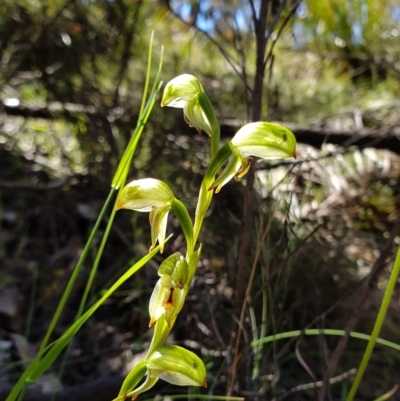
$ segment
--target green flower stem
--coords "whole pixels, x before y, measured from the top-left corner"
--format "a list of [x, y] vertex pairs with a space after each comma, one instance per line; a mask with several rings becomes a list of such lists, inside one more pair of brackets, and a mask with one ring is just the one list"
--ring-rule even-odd
[[[146, 102], [149, 84], [151, 69], [152, 48], [153, 34], [152, 32], [149, 48], [148, 65], [145, 85], [137, 127], [132, 135], [113, 180], [112, 190], [109, 196], [117, 190], [125, 185], [130, 165], [142, 132], [154, 106], [156, 98], [161, 88], [160, 76], [161, 72], [162, 58], [158, 68], [157, 76], [148, 101]], [[116, 200], [99, 247], [97, 251], [94, 263], [90, 272], [89, 278], [84, 291], [75, 319], [76, 321], [81, 316], [98, 270], [99, 263], [109, 236], [115, 218], [116, 210]], [[60, 366], [59, 374], [62, 375], [70, 347], [69, 345]], [[104, 216], [103, 209], [94, 228], [94, 235], [98, 229], [98, 225]], [[88, 252], [82, 254], [83, 258], [79, 266], [79, 272]], [[90, 248], [92, 241], [90, 236], [88, 243]], [[49, 327], [48, 332], [50, 328], [53, 330], [55, 326]], [[63, 303], [60, 312], [61, 312], [65, 303]], [[47, 344], [49, 336], [46, 340], [45, 346]], [[114, 183], [115, 177], [119, 178]], [[108, 205], [108, 198], [105, 205]], [[77, 280], [74, 277], [74, 282]]]
[[215, 179], [215, 176], [224, 163], [231, 154], [232, 156], [232, 150], [229, 143], [218, 150], [218, 152], [214, 155], [203, 179], [201, 186], [195, 215], [194, 232], [194, 244], [196, 244], [201, 228], [205, 215], [210, 205], [214, 191], [209, 189]]
[[202, 245], [200, 244], [198, 248], [187, 260], [189, 267], [188, 278], [186, 286], [187, 287], [187, 291], [188, 293], [193, 278], [195, 274], [198, 263], [201, 253], [202, 249]]
[[[151, 71], [152, 57], [153, 47], [154, 31], [152, 31], [150, 38], [149, 46], [148, 59], [147, 66], [146, 77], [142, 99], [139, 115], [140, 116], [142, 116], [145, 105], [146, 100], [150, 81]], [[162, 58], [161, 56], [160, 65], [162, 62]], [[156, 81], [157, 83], [157, 78]]]
[[163, 345], [165, 341], [173, 327], [177, 316], [173, 319], [169, 327], [165, 320], [164, 315], [159, 318], [155, 324], [155, 326], [151, 343], [147, 353], [146, 358], [150, 356], [158, 346]]
[[[160, 378], [148, 374], [146, 378], [146, 379], [141, 386], [134, 390], [128, 393], [123, 396], [125, 398], [122, 398], [123, 400], [127, 398], [132, 397], [132, 400], [136, 400], [137, 396], [153, 387], [159, 379]], [[117, 400], [112, 400], [115, 401]]]
[[69, 281], [60, 301], [57, 306], [56, 310], [48, 327], [39, 349], [38, 355], [42, 354], [49, 341], [51, 335], [58, 321], [67, 301], [83, 265], [95, 236], [102, 221], [114, 194], [115, 190], [112, 188], [97, 219], [95, 224], [91, 232], [88, 240], [73, 271]]
[[[112, 187], [106, 201], [92, 230], [86, 245], [76, 265], [69, 281], [47, 330], [37, 354], [18, 381], [11, 392], [7, 400], [15, 400], [22, 392], [28, 382], [36, 380], [50, 365], [70, 342], [72, 338], [84, 323], [91, 315], [111, 293], [107, 292], [107, 296], [102, 298], [87, 312], [81, 316], [85, 304], [93, 281], [96, 273], [98, 264], [108, 236], [115, 213], [115, 207], [112, 213], [103, 239], [95, 260], [75, 322], [66, 333], [50, 346], [46, 347], [71, 292], [82, 267], [101, 222], [116, 190], [124, 185], [138, 141], [155, 103], [156, 98], [162, 85], [160, 78], [161, 74], [163, 49], [161, 49], [161, 55], [157, 73], [149, 98], [146, 103], [148, 87], [149, 86], [152, 46], [149, 47], [149, 60], [144, 95], [142, 99], [142, 103], [137, 126], [120, 161], [112, 182]], [[133, 274], [136, 270], [133, 268], [141, 268], [141, 262], [148, 259], [144, 258], [129, 270]], [[154, 255], [159, 248], [158, 246], [154, 251], [147, 256]], [[118, 285], [122, 285], [121, 281]]]
[[187, 261], [194, 251], [193, 230], [193, 225], [189, 214], [186, 208], [182, 202], [175, 198], [171, 203], [171, 207], [176, 216], [177, 217], [183, 231], [186, 240], [187, 246]]
[[[77, 314], [76, 313], [75, 322], [81, 316], [85, 307], [88, 296], [91, 289], [97, 273], [99, 263], [109, 236], [109, 234], [115, 218], [117, 197], [104, 233], [99, 247], [97, 251], [94, 263], [90, 272], [89, 278], [86, 284], [85, 288], [84, 293], [81, 299]], [[59, 373], [60, 379], [64, 370], [67, 359], [72, 343], [70, 343], [67, 348], [60, 366]], [[53, 397], [56, 395], [53, 393]]]
[[214, 109], [211, 102], [208, 97], [203, 91], [198, 94], [198, 99], [199, 103], [207, 118], [212, 128], [211, 137], [211, 159], [218, 152], [220, 141], [220, 126], [216, 117]]
[[124, 399], [126, 398], [126, 394], [137, 386], [142, 378], [143, 378], [147, 371], [146, 360], [144, 359], [134, 366], [131, 372], [125, 378], [117, 398], [115, 399], [117, 400], [121, 398]]
[[160, 90], [162, 85], [162, 81], [158, 81], [157, 85], [154, 87], [144, 110], [144, 115], [139, 117], [138, 124], [129, 142], [126, 150], [119, 164], [116, 172], [113, 178], [112, 183], [112, 187], [118, 189], [123, 187], [132, 159], [135, 150], [139, 140], [142, 132], [153, 108], [155, 101]]
[[352, 401], [361, 382], [362, 378], [367, 366], [382, 326], [387, 312], [397, 279], [399, 275], [400, 267], [400, 248], [399, 246], [393, 268], [392, 269], [389, 280], [382, 302], [371, 336], [368, 343], [358, 370], [348, 395], [346, 401]]

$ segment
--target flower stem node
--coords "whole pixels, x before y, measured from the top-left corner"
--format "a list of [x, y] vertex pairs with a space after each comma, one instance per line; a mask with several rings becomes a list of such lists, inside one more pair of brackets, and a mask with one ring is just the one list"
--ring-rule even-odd
[[175, 385], [186, 386], [200, 386], [207, 387], [206, 378], [206, 369], [203, 363], [199, 357], [190, 351], [178, 346], [172, 345], [164, 345], [157, 348], [148, 358], [146, 364], [149, 376], [156, 377]]

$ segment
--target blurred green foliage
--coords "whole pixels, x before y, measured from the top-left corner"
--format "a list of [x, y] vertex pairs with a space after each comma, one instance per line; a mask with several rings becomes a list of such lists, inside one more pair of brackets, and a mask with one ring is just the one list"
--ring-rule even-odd
[[[250, 83], [254, 73], [254, 49], [250, 10], [247, 1], [71, 0], [2, 0], [0, 9], [0, 179], [9, 183], [35, 185], [51, 183], [54, 178], [74, 177], [55, 192], [11, 192], [1, 187], [1, 238], [2, 286], [18, 283], [26, 294], [32, 281], [25, 268], [31, 262], [40, 267], [39, 294], [34, 313], [36, 320], [30, 339], [37, 342], [72, 261], [91, 225], [97, 199], [103, 199], [118, 160], [136, 122], [144, 80], [147, 52], [151, 31], [155, 31], [155, 49], [165, 45], [164, 81], [185, 72], [199, 76], [221, 119], [247, 120], [249, 95], [243, 86], [243, 72]], [[300, 150], [299, 159], [313, 160], [288, 167], [269, 168], [262, 165], [257, 175], [258, 209], [255, 218], [257, 230], [253, 238], [254, 248], [260, 246], [251, 305], [257, 315], [250, 336], [267, 328], [268, 333], [302, 328], [351, 290], [355, 293], [321, 323], [342, 329], [357, 300], [357, 282], [369, 272], [398, 217], [400, 189], [398, 159], [381, 151], [337, 153], [327, 146], [320, 153], [312, 149]], [[303, 0], [282, 34], [271, 32], [271, 39], [277, 39], [269, 60], [265, 83], [266, 95], [262, 118], [298, 123], [316, 123], [323, 127], [358, 129], [354, 122], [359, 114], [363, 129], [397, 125], [399, 120], [400, 67], [399, 8], [395, 0]], [[186, 318], [177, 324], [176, 341], [188, 338], [209, 354], [210, 386], [216, 394], [224, 392], [224, 347], [229, 343], [231, 325], [225, 323], [231, 311], [236, 256], [232, 251], [237, 243], [243, 192], [242, 183], [230, 183], [215, 198], [202, 240], [207, 244], [193, 296], [188, 302]], [[137, 178], [152, 176], [166, 181], [191, 210], [195, 207], [192, 195], [197, 192], [208, 151], [206, 139], [187, 129], [180, 111], [156, 108], [144, 134], [131, 176]], [[98, 317], [98, 323], [112, 316], [110, 326], [120, 328], [132, 348], [145, 339], [141, 337], [148, 322], [146, 306], [156, 275], [151, 268], [139, 275], [133, 286], [123, 289]], [[148, 237], [146, 217], [121, 213], [101, 270], [97, 288], [107, 288], [113, 278], [141, 254]], [[280, 360], [275, 344], [259, 350], [261, 374], [255, 386], [272, 395], [311, 379], [299, 365], [294, 344]], [[378, 396], [394, 385], [393, 373], [399, 369], [399, 355], [379, 350], [363, 394]], [[319, 377], [323, 373], [327, 347], [334, 348], [335, 339], [316, 339], [306, 343], [303, 339], [297, 346]], [[341, 372], [352, 368], [363, 347], [353, 341], [340, 366]], [[369, 332], [374, 318], [374, 309], [381, 296], [376, 292], [357, 330]], [[399, 334], [398, 307], [394, 304], [384, 334], [395, 341]], [[95, 357], [79, 370], [85, 379], [100, 372]], [[78, 340], [77, 351], [88, 348], [95, 329]], [[180, 250], [180, 235], [174, 237], [170, 251]], [[347, 382], [343, 382], [333, 393], [339, 400]], [[99, 330], [103, 337], [94, 341], [102, 345], [111, 333]], [[299, 400], [309, 399], [312, 393], [297, 394]], [[180, 233], [174, 220], [170, 231]], [[377, 284], [382, 288], [386, 279], [384, 274]], [[256, 313], [267, 307], [265, 317]]]

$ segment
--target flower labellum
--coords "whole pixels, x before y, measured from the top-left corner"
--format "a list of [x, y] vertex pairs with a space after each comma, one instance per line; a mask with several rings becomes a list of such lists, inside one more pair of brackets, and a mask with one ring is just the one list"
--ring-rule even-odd
[[177, 314], [181, 308], [179, 307], [183, 305], [184, 297], [182, 291], [177, 288], [172, 286], [168, 287], [164, 286], [161, 279], [159, 279], [156, 284], [151, 296], [149, 304], [149, 310], [150, 318], [149, 327], [152, 327], [163, 314], [168, 325]]
[[230, 160], [224, 169], [219, 176], [210, 187], [209, 190], [216, 188], [216, 193], [220, 192], [222, 186], [229, 182], [233, 178], [238, 180], [245, 175], [248, 171], [250, 167], [252, 158], [247, 157], [243, 157], [238, 154], [232, 156]]

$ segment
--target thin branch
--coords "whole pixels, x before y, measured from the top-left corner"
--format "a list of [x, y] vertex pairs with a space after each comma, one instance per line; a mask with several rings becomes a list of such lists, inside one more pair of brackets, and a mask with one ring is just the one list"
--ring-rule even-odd
[[[287, 391], [283, 394], [277, 397], [270, 401], [280, 401], [289, 396], [290, 395], [303, 391], [320, 387], [323, 385], [323, 381], [319, 381], [315, 382], [299, 385]], [[356, 369], [354, 368], [342, 374], [330, 379], [330, 384], [333, 384], [338, 383], [347, 379], [355, 375], [356, 373]]]
[[305, 361], [301, 354], [299, 347], [300, 345], [300, 341], [296, 342], [295, 353], [297, 359], [300, 364], [308, 374], [310, 376], [314, 383], [317, 381], [316, 378], [316, 376], [309, 366]]
[[[326, 318], [330, 314], [340, 305], [354, 295], [355, 291], [361, 288], [366, 282], [370, 286], [376, 281], [381, 271], [381, 264], [377, 262], [382, 259], [379, 257], [374, 266], [369, 274], [357, 283], [353, 285], [338, 299], [327, 309], [315, 318], [308, 324], [303, 328], [303, 333], [309, 328], [314, 326], [319, 321]], [[277, 358], [278, 359], [285, 355], [294, 342], [299, 340], [297, 338], [293, 338], [288, 340], [278, 353]], [[384, 253], [386, 258], [387, 256], [386, 248], [387, 250], [390, 245], [386, 241], [385, 246], [380, 253], [382, 257]], [[399, 232], [400, 230], [399, 221], [392, 230], [391, 237], [395, 231]]]
[[275, 13], [273, 21], [269, 24], [266, 37], [265, 36], [265, 41], [267, 44], [275, 28], [276, 24], [277, 24], [286, 5], [287, 1], [288, 0], [282, 0], [276, 13]]
[[[138, 20], [139, 20], [139, 13], [142, 6], [143, 0], [139, 0], [136, 5], [136, 6], [130, 27], [125, 34], [124, 42], [124, 49], [123, 53], [121, 57], [120, 67], [117, 74], [116, 79], [117, 81], [115, 86], [114, 93], [113, 102], [114, 106], [118, 106], [118, 99], [119, 95], [120, 87], [127, 71], [131, 55], [131, 51], [133, 39]], [[128, 14], [127, 19], [130, 18]]]
[[[387, 125], [371, 129], [339, 130], [313, 124], [309, 126], [303, 126], [288, 122], [273, 122], [284, 125], [292, 131], [295, 135], [298, 143], [310, 145], [316, 148], [321, 148], [328, 143], [343, 147], [356, 146], [361, 149], [366, 148], [386, 149], [400, 155], [400, 142], [398, 138], [398, 131], [397, 126], [393, 126]], [[68, 117], [72, 117], [76, 114], [84, 114], [88, 117], [117, 122], [120, 127], [122, 125], [131, 126], [132, 122], [136, 120], [136, 116], [132, 115], [131, 110], [120, 107], [108, 109], [99, 109], [93, 106], [68, 103], [50, 102], [43, 106], [39, 107], [23, 103], [16, 106], [12, 106], [7, 104], [6, 100], [0, 101], [0, 113], [4, 111], [7, 115], [14, 116], [19, 116], [27, 118], [42, 118], [48, 120]], [[240, 121], [233, 119], [225, 119], [221, 124], [221, 137], [230, 138], [237, 132], [241, 125]], [[187, 132], [191, 129], [185, 124], [178, 122], [177, 127], [183, 132]], [[308, 160], [295, 160], [297, 161], [282, 162], [281, 164], [298, 164]], [[279, 164], [275, 164], [270, 168], [274, 168]], [[334, 151], [332, 155], [337, 154]]]
[[258, 20], [257, 15], [255, 8], [254, 3], [254, 1], [253, 0], [249, 0], [250, 8], [251, 6], [252, 16], [254, 25], [254, 27]]
[[194, 26], [193, 24], [186, 21], [180, 17], [180, 15], [175, 12], [170, 5], [169, 1], [166, 1], [166, 5], [170, 12], [178, 19], [186, 25], [192, 28], [194, 28], [199, 32], [203, 34], [212, 44], [216, 46], [218, 50], [244, 84], [247, 90], [251, 93], [253, 92], [252, 88], [249, 85], [246, 79], [237, 68], [233, 62], [230, 55], [225, 51], [224, 47], [219, 44], [217, 40], [216, 40], [210, 35], [208, 33], [197, 26]]
[[[268, 52], [267, 56], [265, 60], [265, 65], [267, 65], [269, 58], [272, 57], [273, 51], [277, 42], [281, 35], [284, 29], [294, 14], [297, 8], [300, 3], [300, 0], [296, 0], [296, 1], [281, 25], [276, 36], [273, 40], [270, 48]], [[273, 31], [272, 30], [268, 38], [271, 36]]]
[[8, 181], [0, 180], [0, 189], [15, 190], [41, 191], [46, 191], [59, 189], [71, 179], [71, 175], [67, 177], [64, 177], [53, 181], [47, 184], [43, 184], [21, 183]]

